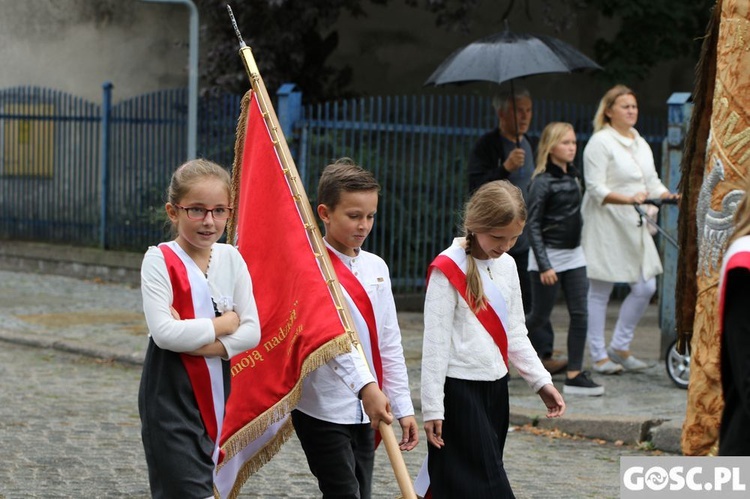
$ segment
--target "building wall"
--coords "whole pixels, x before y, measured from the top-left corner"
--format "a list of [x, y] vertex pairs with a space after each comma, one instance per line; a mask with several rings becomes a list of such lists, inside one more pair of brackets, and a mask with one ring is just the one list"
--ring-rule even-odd
[[[115, 99], [119, 100], [159, 89], [187, 86], [188, 32], [189, 11], [184, 5], [146, 3], [140, 0], [0, 0], [0, 58], [4, 69], [0, 73], [0, 89], [18, 85], [35, 85], [58, 88], [100, 103], [102, 82], [113, 81]], [[454, 50], [472, 41], [504, 29], [500, 18], [506, 2], [483, 0], [472, 14], [472, 32], [462, 34], [435, 27], [434, 17], [423, 8], [408, 7], [400, 0], [391, 0], [386, 7], [361, 0], [368, 16], [360, 18], [342, 16], [336, 24], [340, 37], [339, 47], [331, 59], [332, 64], [350, 64], [354, 70], [353, 91], [366, 95], [414, 94], [423, 92], [492, 94], [499, 87], [489, 83], [431, 88], [421, 86], [433, 70]], [[591, 11], [579, 13], [573, 24], [564, 33], [555, 33], [542, 22], [541, 0], [528, 0], [533, 19], [527, 19], [520, 1], [509, 19], [512, 30], [546, 34], [559, 37], [588, 55], [593, 56], [593, 43], [600, 33], [612, 32], [618, 24]], [[643, 113], [666, 115], [666, 99], [675, 91], [692, 91], [694, 61], [688, 57], [655, 67], [647, 78], [634, 84]], [[597, 101], [608, 86], [586, 74], [552, 74], [527, 78], [519, 82], [538, 97], [584, 102]]]
[[31, 85], [60, 89], [96, 102], [101, 102], [102, 84], [106, 81], [113, 82], [115, 99], [119, 100], [163, 88], [185, 87], [187, 83], [189, 27], [189, 11], [182, 5], [151, 4], [135, 0], [0, 0], [0, 59], [4, 67], [0, 74], [0, 88]]

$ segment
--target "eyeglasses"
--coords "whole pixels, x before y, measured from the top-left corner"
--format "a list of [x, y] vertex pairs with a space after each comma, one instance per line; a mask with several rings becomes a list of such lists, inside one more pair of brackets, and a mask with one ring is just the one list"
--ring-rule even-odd
[[212, 209], [207, 209], [203, 207], [195, 207], [197, 206], [186, 207], [174, 204], [174, 207], [185, 210], [187, 217], [191, 220], [204, 220], [207, 214], [211, 213], [214, 220], [227, 220], [231, 214], [233, 208], [225, 207], [216, 207]]

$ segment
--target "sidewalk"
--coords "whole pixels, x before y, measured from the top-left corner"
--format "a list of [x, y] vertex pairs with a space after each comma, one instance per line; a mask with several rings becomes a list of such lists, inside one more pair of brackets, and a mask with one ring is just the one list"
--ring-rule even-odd
[[[46, 348], [53, 348], [136, 365], [142, 363], [145, 352], [147, 332], [141, 309], [140, 291], [137, 287], [104, 283], [98, 280], [83, 280], [55, 275], [0, 270], [0, 340]], [[544, 408], [540, 400], [513, 369], [510, 384], [512, 424], [537, 423], [540, 427], [553, 428], [569, 433], [616, 442], [633, 443], [649, 439], [655, 448], [670, 452], [679, 452], [680, 433], [686, 406], [686, 391], [675, 387], [666, 374], [664, 360], [659, 358], [660, 338], [657, 306], [651, 305], [643, 319], [632, 346], [635, 355], [654, 364], [651, 368], [638, 374], [628, 373], [612, 376], [594, 375], [595, 380], [607, 388], [603, 397], [566, 397], [567, 413], [562, 419], [546, 420]], [[419, 410], [419, 385], [421, 360], [422, 314], [413, 312], [400, 312], [399, 317], [415, 407]], [[564, 352], [567, 326], [567, 311], [562, 303], [553, 311], [553, 323], [556, 333], [556, 348]], [[618, 303], [614, 303], [609, 311], [607, 336], [611, 335]], [[564, 374], [552, 378], [562, 393]], [[583, 367], [587, 369], [590, 362], [587, 351]]]

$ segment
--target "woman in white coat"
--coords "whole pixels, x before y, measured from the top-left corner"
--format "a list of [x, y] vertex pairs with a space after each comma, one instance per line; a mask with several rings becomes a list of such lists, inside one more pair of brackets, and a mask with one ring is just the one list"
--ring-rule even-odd
[[[586, 190], [582, 203], [583, 226], [582, 243], [588, 267], [589, 286], [588, 301], [588, 330], [587, 335], [594, 371], [603, 374], [614, 374], [623, 370], [638, 371], [649, 366], [630, 354], [630, 345], [637, 325], [656, 290], [656, 276], [662, 272], [661, 262], [652, 237], [633, 206], [651, 198], [676, 198], [662, 183], [656, 172], [651, 148], [634, 128], [638, 115], [637, 101], [633, 91], [626, 86], [618, 85], [609, 90], [601, 100], [594, 119], [594, 133], [584, 150], [584, 174]], [[629, 283], [630, 291], [621, 306], [617, 323], [609, 347], [605, 348], [604, 331], [607, 305], [613, 287], [616, 282]]]

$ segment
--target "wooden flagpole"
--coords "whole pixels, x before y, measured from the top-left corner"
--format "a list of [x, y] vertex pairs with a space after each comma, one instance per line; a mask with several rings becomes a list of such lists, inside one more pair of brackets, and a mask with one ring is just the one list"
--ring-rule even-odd
[[[256, 95], [261, 112], [268, 128], [291, 192], [300, 213], [312, 247], [330, 291], [336, 308], [346, 331], [366, 364], [367, 359], [361, 344], [349, 309], [343, 297], [340, 284], [333, 269], [331, 261], [315, 219], [310, 203], [300, 179], [290, 151], [264, 83], [261, 77], [251, 49], [242, 39], [230, 6], [226, 5], [234, 28], [240, 43], [240, 54], [251, 82], [252, 88]], [[417, 499], [415, 492], [392, 426], [381, 421], [378, 427], [402, 495], [403, 499]]]

